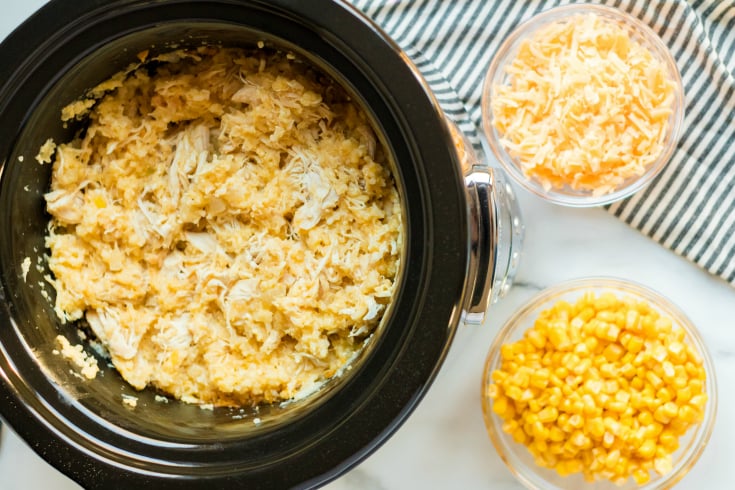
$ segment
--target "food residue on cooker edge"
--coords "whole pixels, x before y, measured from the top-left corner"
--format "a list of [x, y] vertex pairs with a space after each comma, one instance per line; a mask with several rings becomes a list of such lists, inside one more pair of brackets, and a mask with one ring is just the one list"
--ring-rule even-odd
[[51, 163], [53, 157], [56, 150], [56, 144], [52, 139], [48, 139], [42, 146], [39, 151], [36, 157], [37, 162], [43, 165], [44, 164]]
[[559, 301], [542, 312], [520, 340], [501, 346], [501, 366], [491, 373], [493, 384], [488, 387], [488, 394], [493, 400], [492, 410], [504, 420], [503, 429], [518, 442], [526, 445], [539, 465], [555, 469], [561, 476], [582, 472], [588, 481], [606, 479], [622, 484], [631, 476], [639, 485], [648, 482], [652, 470], [662, 475], [672, 471], [672, 455], [679, 446], [679, 438], [702, 420], [708, 398], [705, 389], [706, 374], [701, 356], [685, 337], [685, 331], [642, 299], [590, 292], [583, 295], [574, 303]]
[[62, 335], [58, 335], [55, 339], [56, 347], [52, 353], [59, 355], [68, 360], [80, 370], [82, 376], [87, 379], [93, 379], [97, 376], [99, 369], [96, 359], [85, 352], [81, 344], [72, 345], [66, 337]]
[[[172, 53], [109, 84], [112, 89], [89, 110], [88, 124], [75, 140], [56, 147], [50, 191], [45, 197], [52, 220], [47, 238], [58, 315], [64, 322], [83, 319], [107, 349], [116, 369], [136, 390], [151, 386], [184, 401], [210, 405], [242, 405], [283, 401], [303, 395], [340, 371], [372, 334], [392, 298], [402, 247], [401, 207], [396, 185], [365, 115], [343, 90], [303, 63], [279, 53], [206, 47]], [[39, 158], [44, 160], [52, 143], [45, 144]]]
[[588, 191], [595, 195], [606, 195], [631, 178], [641, 176], [663, 151], [662, 142], [672, 110], [675, 86], [664, 66], [648, 49], [629, 37], [623, 28], [594, 14], [574, 16], [543, 27], [521, 43], [517, 56], [506, 69], [510, 84], [498, 85], [491, 101], [494, 125], [501, 136], [501, 143], [518, 162], [526, 177], [537, 180], [546, 190], [566, 188]]
[[21, 264], [21, 271], [24, 282], [28, 281], [27, 280], [27, 276], [30, 270], [31, 262], [31, 260], [29, 256], [25, 257]]

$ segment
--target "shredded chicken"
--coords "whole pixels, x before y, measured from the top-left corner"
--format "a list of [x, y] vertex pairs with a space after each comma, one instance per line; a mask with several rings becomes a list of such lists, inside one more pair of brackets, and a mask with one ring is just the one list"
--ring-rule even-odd
[[396, 185], [365, 114], [339, 87], [302, 62], [278, 53], [205, 47], [152, 59], [157, 62], [105, 84], [111, 89], [91, 107], [80, 103], [64, 112], [64, 118], [72, 118], [73, 107], [88, 111], [88, 126], [75, 140], [56, 146], [51, 188], [45, 199], [52, 220], [47, 240], [56, 293], [56, 312], [64, 322], [85, 319], [123, 377], [138, 390], [150, 386], [190, 403], [236, 405], [281, 402], [306, 392], [338, 373], [376, 328], [393, 296], [402, 246], [401, 208]]

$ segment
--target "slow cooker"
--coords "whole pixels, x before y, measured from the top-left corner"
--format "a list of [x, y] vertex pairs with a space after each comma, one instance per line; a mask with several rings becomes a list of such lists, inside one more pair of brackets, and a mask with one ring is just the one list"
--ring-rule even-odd
[[[52, 0], [0, 44], [0, 225], [4, 234], [0, 249], [0, 414], [40, 456], [86, 488], [311, 488], [325, 483], [351, 468], [382, 444], [404, 421], [424, 395], [440, 367], [459, 323], [481, 323], [490, 304], [509, 286], [517, 264], [523, 229], [513, 193], [500, 171], [487, 166], [456, 127], [448, 121], [416, 68], [391, 39], [358, 11], [343, 1], [245, 0]], [[374, 338], [344, 374], [330, 381], [316, 395], [281, 405], [207, 410], [180, 402], [159, 403], [154, 392], [135, 392], [110, 365], [101, 363], [102, 375], [85, 382], [70, 372], [68, 362], [52, 353], [56, 334], [78, 339], [75, 325], [61, 324], [53, 311], [53, 290], [47, 282], [44, 241], [48, 221], [43, 196], [48, 188], [51, 166], [37, 164], [33, 158], [45, 140], [69, 141], [83, 122], [64, 125], [59, 118], [61, 108], [132, 62], [140, 51], [158, 52], [211, 43], [242, 46], [264, 45], [298, 54], [337, 80], [362, 104], [391, 160], [402, 200], [405, 242], [398, 291]], [[125, 395], [139, 398], [135, 409], [120, 402]]]

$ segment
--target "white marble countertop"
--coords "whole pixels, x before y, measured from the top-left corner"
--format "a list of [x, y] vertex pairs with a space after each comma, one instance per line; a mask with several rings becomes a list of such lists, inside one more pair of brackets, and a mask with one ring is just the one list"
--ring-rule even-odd
[[[492, 307], [487, 323], [480, 327], [462, 327], [441, 372], [422, 403], [398, 432], [366, 461], [326, 487], [330, 490], [462, 489], [522, 489], [496, 453], [486, 434], [480, 407], [480, 378], [486, 351], [499, 328], [515, 309], [540, 289], [566, 279], [594, 275], [608, 275], [631, 279], [657, 290], [677, 303], [699, 328], [713, 356], [719, 386], [718, 413], [714, 434], [697, 465], [679, 484], [677, 488], [718, 490], [733, 488], [731, 472], [735, 459], [735, 391], [728, 388], [735, 374], [735, 289], [632, 229], [601, 209], [574, 210], [553, 206], [519, 190], [527, 230], [523, 259], [515, 284], [508, 296]], [[0, 448], [0, 486], [3, 490], [38, 489], [71, 490], [80, 487], [47, 464], [4, 426]], [[45, 0], [1, 1], [0, 40], [42, 4]]]

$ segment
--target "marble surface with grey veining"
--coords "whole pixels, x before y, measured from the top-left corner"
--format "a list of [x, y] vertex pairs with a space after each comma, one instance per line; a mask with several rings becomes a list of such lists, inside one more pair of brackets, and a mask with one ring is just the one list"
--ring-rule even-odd
[[[713, 356], [719, 387], [718, 416], [713, 436], [697, 465], [677, 486], [683, 489], [725, 490], [733, 488], [732, 470], [735, 460], [735, 390], [729, 388], [735, 378], [735, 288], [714, 277], [635, 231], [601, 209], [570, 209], [553, 206], [519, 190], [527, 230], [522, 263], [514, 286], [506, 297], [492, 307], [487, 322], [479, 327], [461, 326], [451, 351], [434, 384], [418, 408], [394, 436], [356, 468], [326, 486], [327, 490], [387, 490], [460, 488], [509, 490], [522, 488], [497, 455], [485, 432], [480, 405], [480, 378], [484, 359], [492, 339], [505, 320], [525, 301], [540, 290], [563, 280], [579, 277], [605, 275], [631, 279], [651, 287], [673, 300], [697, 325]], [[4, 426], [0, 448], [0, 486], [3, 490], [38, 489], [71, 490], [80, 487], [47, 464]], [[0, 1], [0, 40], [42, 4], [44, 0]]]

